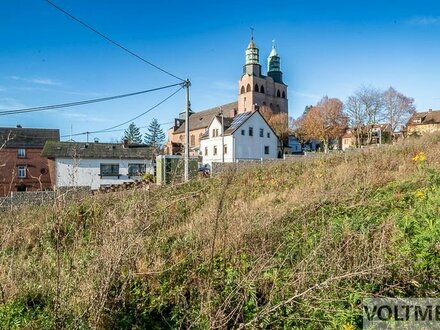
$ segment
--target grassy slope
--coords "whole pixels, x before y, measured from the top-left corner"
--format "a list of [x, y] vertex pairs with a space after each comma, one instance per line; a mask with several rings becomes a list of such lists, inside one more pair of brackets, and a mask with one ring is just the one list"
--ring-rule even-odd
[[[360, 300], [368, 295], [393, 296], [440, 297], [440, 156], [440, 136], [408, 142], [403, 145], [358, 153], [253, 168], [243, 173], [230, 172], [220, 177], [179, 186], [98, 196], [76, 203], [60, 203], [56, 205], [10, 212], [0, 215], [0, 328], [104, 328], [137, 329], [192, 328], [196, 329], [245, 327], [317, 329], [361, 328]], [[416, 162], [411, 159], [420, 151], [425, 151], [427, 162]]]

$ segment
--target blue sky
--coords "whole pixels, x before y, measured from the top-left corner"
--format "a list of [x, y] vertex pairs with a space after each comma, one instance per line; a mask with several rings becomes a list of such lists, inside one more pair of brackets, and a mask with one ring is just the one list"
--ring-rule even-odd
[[[272, 39], [276, 40], [285, 81], [289, 86], [289, 115], [298, 117], [306, 105], [315, 104], [324, 94], [344, 100], [362, 85], [370, 85], [380, 88], [395, 87], [398, 91], [415, 98], [417, 110], [440, 109], [440, 64], [440, 5], [435, 1], [396, 1], [392, 0], [342, 1], [226, 1], [54, 0], [57, 4], [150, 61], [181, 77], [191, 79], [191, 107], [196, 111], [234, 101], [237, 96], [237, 87], [244, 62], [244, 52], [249, 40], [250, 27], [254, 28], [255, 40], [260, 50], [260, 62], [265, 70]], [[0, 8], [0, 111], [19, 108], [71, 102], [132, 92], [171, 84], [177, 81], [118, 49], [56, 10], [42, 0], [1, 0]], [[169, 90], [115, 101], [53, 111], [11, 116], [0, 116], [0, 126], [12, 126], [60, 128], [62, 135], [108, 128], [134, 117], [160, 101], [174, 90]], [[139, 126], [146, 126], [154, 116], [162, 123], [169, 123], [185, 106], [185, 96], [182, 90], [163, 105], [135, 122]], [[92, 135], [103, 141], [119, 140], [123, 131]], [[86, 139], [80, 136], [77, 141]]]

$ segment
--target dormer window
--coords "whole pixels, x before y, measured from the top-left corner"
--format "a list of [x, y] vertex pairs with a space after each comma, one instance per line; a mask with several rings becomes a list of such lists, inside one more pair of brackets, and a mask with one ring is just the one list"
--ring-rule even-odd
[[422, 123], [421, 122], [421, 118], [417, 118], [413, 120], [413, 123], [418, 124]]

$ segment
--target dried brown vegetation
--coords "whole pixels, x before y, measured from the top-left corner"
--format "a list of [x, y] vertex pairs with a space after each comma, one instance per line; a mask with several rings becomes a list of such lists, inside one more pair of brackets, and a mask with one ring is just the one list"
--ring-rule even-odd
[[[428, 268], [419, 268], [410, 257], [412, 252], [399, 222], [405, 217], [406, 221], [422, 206], [432, 212], [439, 209], [433, 202], [440, 183], [430, 177], [440, 170], [440, 137], [434, 136], [393, 146], [355, 152], [252, 167], [245, 171], [232, 170], [212, 179], [196, 181], [177, 186], [93, 196], [83, 201], [9, 211], [0, 215], [0, 327], [124, 329], [157, 328], [290, 328], [295, 327], [307, 329], [337, 328], [346, 323], [359, 325], [359, 299], [368, 295], [433, 294], [440, 281], [432, 276], [438, 269], [438, 253]], [[422, 150], [428, 160], [423, 168], [411, 159]], [[420, 201], [412, 196], [416, 190], [426, 191], [426, 199]]]

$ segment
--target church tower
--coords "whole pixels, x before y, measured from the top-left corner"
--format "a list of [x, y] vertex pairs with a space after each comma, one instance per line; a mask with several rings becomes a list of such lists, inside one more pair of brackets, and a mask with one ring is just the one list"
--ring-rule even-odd
[[267, 61], [268, 65], [267, 72], [267, 76], [261, 75], [261, 66], [259, 62], [259, 51], [252, 36], [245, 53], [245, 64], [243, 67], [243, 73], [239, 83], [238, 109], [238, 113], [255, 110], [261, 107], [266, 106], [270, 108], [274, 113], [288, 112], [287, 85], [284, 84], [280, 65], [280, 58], [275, 48], [274, 41]]

